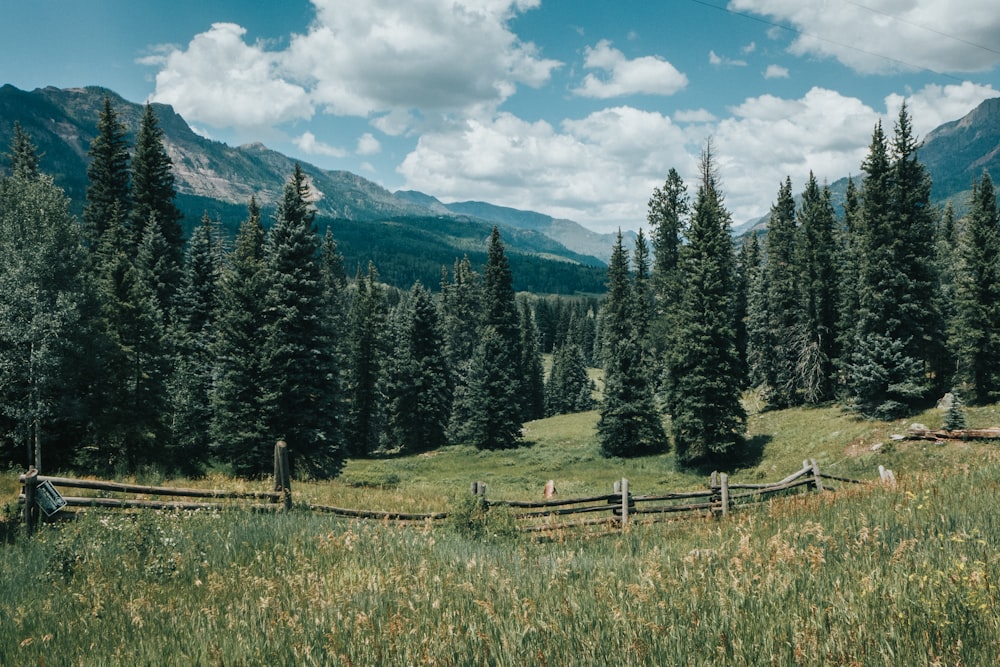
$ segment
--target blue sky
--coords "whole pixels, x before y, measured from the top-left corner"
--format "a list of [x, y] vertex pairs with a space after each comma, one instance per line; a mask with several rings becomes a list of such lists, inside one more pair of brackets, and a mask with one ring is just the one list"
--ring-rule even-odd
[[497, 0], [173, 0], [167, 3], [126, 0], [5, 0], [0, 28], [0, 81], [24, 89], [102, 85], [135, 102], [152, 100], [171, 104], [201, 134], [233, 145], [257, 141], [310, 164], [356, 172], [390, 189], [418, 189], [448, 202], [475, 199], [572, 218], [596, 230], [634, 229], [643, 224], [649, 195], [675, 167], [694, 192], [699, 154], [711, 136], [728, 207], [737, 223], [766, 213], [786, 175], [798, 191], [812, 170], [821, 181], [858, 173], [874, 126], [880, 119], [889, 131], [904, 99], [920, 135], [969, 112], [984, 99], [1000, 96], [1000, 15], [993, 0]]

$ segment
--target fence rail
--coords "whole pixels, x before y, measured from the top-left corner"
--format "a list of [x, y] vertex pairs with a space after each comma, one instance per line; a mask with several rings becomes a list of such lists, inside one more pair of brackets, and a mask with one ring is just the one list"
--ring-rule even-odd
[[[536, 501], [512, 500], [486, 500], [487, 485], [482, 482], [471, 483], [470, 493], [480, 498], [484, 508], [504, 507], [510, 510], [524, 532], [538, 532], [603, 524], [624, 529], [638, 516], [644, 521], [655, 521], [667, 515], [727, 515], [734, 507], [763, 501], [772, 496], [802, 487], [817, 491], [832, 490], [823, 480], [859, 484], [857, 480], [822, 473], [816, 460], [805, 460], [800, 470], [776, 482], [765, 484], [742, 483], [730, 484], [726, 473], [712, 473], [706, 490], [640, 495], [633, 495], [625, 478], [615, 483], [612, 493], [582, 497]], [[275, 447], [274, 491], [264, 492], [161, 487], [105, 481], [43, 476], [33, 469], [19, 478], [24, 488], [18, 499], [23, 505], [23, 515], [29, 534], [34, 532], [43, 510], [46, 515], [53, 514], [63, 506], [80, 507], [199, 510], [238, 507], [259, 511], [291, 509], [292, 499], [287, 445], [280, 440]], [[343, 508], [310, 503], [305, 509], [346, 518], [405, 522], [442, 520], [450, 517], [448, 512], [414, 513]], [[94, 490], [107, 493], [208, 499], [231, 502], [178, 501], [145, 498], [60, 496], [54, 486]], [[607, 516], [557, 523], [553, 520], [585, 514], [603, 514]], [[235, 501], [267, 501], [267, 504], [248, 504]]]

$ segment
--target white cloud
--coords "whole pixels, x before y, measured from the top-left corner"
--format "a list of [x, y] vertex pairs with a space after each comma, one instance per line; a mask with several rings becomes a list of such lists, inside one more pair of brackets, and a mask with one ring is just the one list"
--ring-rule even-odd
[[330, 145], [318, 140], [312, 132], [307, 131], [298, 137], [293, 139], [292, 143], [305, 153], [315, 155], [320, 155], [339, 158], [347, 157], [348, 153], [346, 150]]
[[[896, 94], [888, 96], [885, 101], [888, 116], [894, 120], [897, 116], [904, 98], [913, 121], [914, 131], [921, 137], [940, 125], [961, 118], [983, 101], [999, 96], [1000, 92], [990, 86], [983, 86], [966, 81], [960, 84], [944, 86], [930, 85], [906, 97]], [[887, 125], [887, 129], [893, 126]]]
[[[477, 199], [573, 219], [596, 229], [636, 228], [644, 223], [649, 195], [662, 182], [671, 167], [678, 169], [692, 194], [697, 189], [698, 159], [707, 137], [712, 137], [726, 203], [736, 224], [766, 214], [784, 178], [791, 177], [794, 190], [801, 190], [811, 170], [821, 183], [860, 173], [875, 124], [881, 120], [887, 132], [891, 132], [902, 97], [889, 96], [883, 109], [872, 108], [859, 99], [817, 86], [796, 100], [767, 95], [746, 99], [721, 121], [702, 109], [674, 114], [676, 122], [663, 115], [626, 106], [605, 109], [555, 126], [543, 121], [529, 122], [504, 112], [488, 120], [468, 120], [424, 134], [398, 170], [406, 178], [406, 187], [426, 191], [445, 200]], [[942, 122], [963, 116], [981, 101], [999, 94], [990, 88], [966, 84], [946, 87], [928, 86], [905, 97], [917, 130], [921, 134]]]
[[714, 66], [737, 67], [744, 67], [748, 64], [746, 61], [738, 59], [733, 59], [716, 54], [714, 50], [710, 50], [709, 55], [709, 63]]
[[[216, 23], [210, 30], [195, 36], [185, 49], [173, 48], [150, 63], [165, 63], [156, 77], [155, 100], [170, 103], [189, 120], [218, 126], [264, 126], [312, 116], [315, 107], [337, 115], [378, 116], [388, 125], [413, 110], [486, 114], [513, 94], [519, 85], [540, 86], [561, 63], [541, 57], [533, 44], [521, 41], [508, 26], [513, 17], [540, 4], [536, 0], [315, 0], [316, 17], [305, 34], [293, 35], [286, 50], [269, 50], [260, 44], [246, 44], [244, 27], [230, 23]], [[396, 125], [392, 128], [398, 133], [406, 131]]]
[[370, 133], [364, 133], [358, 140], [356, 151], [357, 155], [373, 155], [379, 153], [381, 150], [381, 143]]
[[771, 63], [766, 69], [764, 76], [765, 79], [785, 78], [789, 78], [789, 70], [785, 67]]
[[295, 119], [307, 119], [312, 116], [313, 108], [306, 90], [283, 76], [276, 55], [257, 45], [247, 45], [243, 39], [246, 29], [231, 23], [215, 23], [208, 32], [197, 35], [184, 50], [175, 49], [164, 56], [165, 67], [156, 75], [156, 91], [152, 97], [153, 101], [170, 104], [188, 120], [206, 123], [218, 127], [236, 126], [260, 127]]
[[688, 82], [687, 77], [666, 60], [656, 56], [645, 56], [630, 60], [619, 50], [613, 48], [608, 40], [601, 40], [597, 45], [586, 49], [584, 66], [589, 69], [601, 69], [609, 75], [606, 79], [591, 73], [585, 77], [582, 85], [572, 92], [580, 96], [604, 99], [636, 94], [672, 95], [685, 87]]
[[756, 13], [793, 26], [800, 32], [789, 49], [795, 54], [833, 57], [845, 65], [863, 73], [882, 73], [915, 69], [926, 69], [938, 72], [970, 72], [987, 70], [1000, 63], [1000, 43], [996, 40], [1000, 32], [1000, 17], [995, 0], [897, 0], [877, 7], [874, 3], [840, 3], [833, 12], [827, 3], [792, 0], [731, 0], [730, 7], [735, 11]]
[[471, 120], [421, 136], [416, 148], [406, 158], [398, 170], [406, 179], [406, 187], [431, 192], [442, 199], [480, 199], [507, 206], [542, 211], [558, 217], [568, 217], [598, 229], [635, 228], [644, 222], [646, 202], [654, 186], [661, 185], [670, 167], [694, 165], [684, 131], [662, 114], [622, 106], [599, 111], [581, 119], [564, 121], [559, 129], [543, 121], [531, 123], [504, 112], [489, 120]]

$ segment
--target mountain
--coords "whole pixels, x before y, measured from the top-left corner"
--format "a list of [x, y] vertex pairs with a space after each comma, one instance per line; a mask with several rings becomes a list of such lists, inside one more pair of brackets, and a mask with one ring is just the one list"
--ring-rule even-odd
[[[594, 232], [569, 219], [560, 219], [541, 213], [499, 206], [485, 202], [469, 201], [444, 204], [434, 197], [417, 191], [396, 191], [397, 197], [422, 205], [437, 211], [464, 215], [513, 228], [538, 232], [558, 242], [575, 252], [600, 258], [606, 262], [610, 259], [611, 252], [616, 240], [616, 234], [605, 234]], [[625, 246], [631, 248], [634, 244], [636, 232], [630, 230], [622, 232]]]
[[[951, 203], [958, 217], [968, 212], [972, 181], [981, 178], [984, 171], [988, 172], [995, 184], [1000, 178], [1000, 97], [986, 100], [962, 118], [939, 126], [925, 136], [917, 156], [926, 168], [932, 180], [931, 202], [941, 206]], [[840, 214], [848, 180], [844, 177], [829, 185], [834, 203]], [[734, 233], [739, 234], [766, 227], [770, 214], [761, 217], [734, 227]], [[858, 164], [860, 174], [854, 176], [855, 185], [860, 185], [863, 175]]]
[[[521, 268], [519, 290], [555, 292], [603, 292], [605, 248], [597, 256], [571, 249], [540, 231], [444, 210], [433, 198], [398, 197], [381, 186], [350, 172], [325, 170], [306, 163], [300, 163], [309, 180], [320, 229], [331, 226], [350, 270], [374, 259], [383, 279], [406, 288], [416, 279], [433, 288], [440, 282], [441, 269], [467, 253], [473, 262], [484, 252], [493, 224], [500, 225], [512, 264]], [[153, 104], [164, 137], [164, 145], [173, 162], [178, 206], [183, 212], [187, 234], [205, 213], [218, 220], [231, 236], [246, 214], [246, 206], [252, 195], [269, 218], [296, 161], [259, 143], [234, 147], [199, 136], [171, 106]], [[97, 133], [97, 120], [106, 95], [127, 130], [129, 143], [134, 143], [143, 108], [102, 87], [62, 89], [49, 87], [28, 92], [7, 85], [0, 87], [0, 146], [10, 146], [15, 120], [29, 134], [41, 153], [40, 168], [53, 176], [71, 199], [73, 211], [79, 215], [85, 202], [89, 145]]]

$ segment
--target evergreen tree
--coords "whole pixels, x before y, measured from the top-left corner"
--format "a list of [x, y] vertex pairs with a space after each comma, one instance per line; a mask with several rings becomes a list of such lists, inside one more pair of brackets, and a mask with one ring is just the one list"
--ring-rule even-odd
[[178, 277], [184, 246], [184, 242], [180, 222], [182, 215], [174, 202], [176, 194], [172, 163], [163, 143], [164, 136], [151, 104], [146, 103], [135, 144], [131, 170], [131, 193], [133, 204], [131, 215], [132, 232], [138, 245], [145, 236], [145, 227], [150, 224], [157, 224], [169, 250], [168, 259], [174, 264]]
[[15, 120], [13, 128], [13, 137], [9, 153], [5, 154], [9, 161], [9, 172], [12, 177], [30, 180], [38, 177], [40, 173], [39, 168], [40, 156], [31, 138], [23, 129], [19, 122]]
[[[652, 280], [654, 289], [654, 317], [651, 323], [651, 340], [658, 360], [662, 360], [667, 349], [678, 343], [673, 337], [675, 330], [673, 319], [681, 290], [680, 259], [685, 223], [690, 211], [686, 187], [677, 171], [671, 168], [662, 188], [656, 188], [648, 203], [647, 220], [651, 229], [653, 256]], [[669, 385], [669, 378], [664, 382]]]
[[482, 285], [480, 275], [471, 268], [471, 264], [467, 256], [454, 264], [452, 282], [448, 282], [446, 276], [442, 282], [442, 291], [440, 304], [448, 365], [452, 373], [452, 385], [454, 389], [453, 410], [448, 429], [448, 437], [450, 442], [459, 442], [466, 439], [466, 428], [469, 422], [471, 406], [468, 395], [470, 363], [479, 340], [479, 333], [482, 316]]
[[340, 370], [336, 365], [335, 345], [329, 320], [324, 314], [326, 299], [319, 261], [319, 241], [314, 225], [314, 211], [309, 203], [310, 191], [306, 176], [297, 163], [292, 176], [285, 187], [275, 215], [276, 221], [268, 238], [265, 255], [268, 289], [265, 299], [267, 320], [263, 357], [267, 426], [274, 439], [287, 441], [294, 470], [316, 478], [331, 478], [339, 474], [346, 459], [342, 444], [342, 418], [338, 410], [340, 398], [335, 391]]
[[519, 365], [524, 391], [522, 401], [522, 421], [530, 421], [542, 418], [545, 414], [545, 396], [544, 373], [541, 356], [538, 331], [529, 303], [525, 300], [521, 302], [520, 313], [520, 345], [521, 357]]
[[[743, 335], [745, 342], [743, 348], [743, 357], [745, 359], [746, 387], [753, 388], [765, 387], [767, 383], [767, 368], [769, 336], [768, 323], [767, 292], [762, 263], [760, 243], [757, 233], [751, 233], [742, 245], [740, 259], [741, 287], [745, 292], [745, 299]], [[737, 330], [737, 349], [740, 350], [740, 331]]]
[[857, 266], [857, 312], [847, 374], [852, 408], [866, 416], [881, 419], [897, 418], [925, 401], [945, 367], [939, 320], [938, 296], [933, 254], [933, 225], [929, 215], [929, 179], [916, 157], [917, 144], [913, 138], [905, 105], [900, 113], [893, 145], [894, 157], [880, 124], [876, 126], [868, 156], [862, 166], [867, 174], [860, 202], [860, 213], [854, 238]]
[[[456, 414], [452, 417], [465, 423], [464, 430], [460, 425], [455, 434], [470, 440], [479, 449], [499, 449], [519, 445], [526, 390], [526, 380], [521, 374], [523, 358], [519, 322], [511, 271], [498, 230], [495, 226], [489, 241], [487, 263], [484, 267], [482, 289], [482, 325], [479, 332], [480, 340], [469, 363], [467, 375], [456, 396]], [[512, 405], [499, 405], [499, 399], [511, 400]]]
[[861, 253], [861, 212], [859, 194], [852, 178], [849, 177], [845, 191], [843, 223], [837, 236], [840, 259], [838, 271], [838, 308], [837, 341], [838, 355], [835, 365], [839, 380], [836, 391], [843, 396], [845, 402], [849, 402], [850, 383], [844, 381], [850, 377], [850, 360], [855, 353], [856, 343], [857, 320], [859, 311], [859, 292]]
[[164, 318], [156, 295], [132, 258], [133, 247], [122, 212], [114, 207], [98, 248], [96, 271], [105, 324], [111, 343], [107, 358], [101, 360], [105, 370], [105, 438], [93, 449], [84, 452], [82, 463], [107, 471], [134, 471], [143, 465], [160, 463], [169, 437], [166, 418], [169, 413], [167, 387], [169, 364]]
[[222, 267], [219, 280], [216, 331], [211, 350], [215, 359], [211, 398], [212, 418], [210, 431], [217, 459], [231, 466], [235, 474], [245, 477], [263, 475], [270, 471], [273, 460], [273, 447], [276, 436], [269, 428], [265, 415], [265, 394], [267, 390], [263, 356], [266, 333], [265, 299], [267, 292], [265, 261], [265, 233], [256, 201], [252, 197], [248, 206], [248, 216], [241, 226], [227, 264]]
[[[10, 178], [0, 179], [0, 369], [0, 462], [57, 469], [70, 467], [74, 450], [88, 440], [95, 401], [92, 385], [100, 370], [96, 363], [102, 337], [95, 296], [77, 223], [68, 213], [69, 202], [49, 176], [40, 174], [27, 167], [35, 161], [27, 154], [20, 155]], [[24, 136], [14, 139], [22, 148], [31, 142]]]
[[172, 443], [169, 460], [171, 467], [192, 476], [200, 473], [210, 454], [212, 413], [210, 402], [213, 373], [212, 339], [214, 335], [217, 307], [219, 270], [213, 235], [212, 223], [206, 215], [191, 237], [173, 319], [172, 336], [176, 362], [170, 388], [172, 407]]
[[955, 280], [955, 319], [951, 345], [956, 361], [956, 379], [975, 404], [982, 405], [1000, 400], [1000, 222], [993, 185], [988, 173], [984, 171], [981, 180], [973, 183], [971, 209], [960, 238]]
[[740, 381], [733, 313], [735, 258], [729, 232], [730, 216], [724, 206], [709, 143], [702, 156], [701, 181], [695, 200], [688, 237], [689, 242], [682, 257], [683, 287], [676, 320], [677, 340], [684, 342], [671, 348], [667, 359], [669, 375], [673, 384], [671, 388], [672, 432], [679, 462], [686, 464], [706, 462], [731, 462], [743, 455], [746, 416], [740, 403]]
[[838, 355], [837, 340], [838, 336], [837, 325], [839, 296], [837, 268], [839, 264], [835, 235], [836, 218], [828, 188], [820, 189], [812, 172], [802, 196], [802, 204], [799, 214], [799, 241], [797, 245], [801, 311], [802, 319], [800, 324], [796, 370], [796, 383], [806, 404], [815, 404], [832, 398], [836, 380], [834, 362]]
[[552, 366], [545, 389], [546, 416], [587, 411], [594, 408], [593, 390], [595, 386], [588, 376], [583, 354], [578, 345], [570, 343], [554, 351]]
[[506, 341], [493, 326], [485, 326], [481, 331], [481, 338], [470, 361], [467, 392], [465, 396], [467, 420], [463, 434], [474, 447], [483, 450], [495, 450], [516, 447], [521, 443], [521, 429], [518, 386], [514, 376], [518, 360]]
[[449, 372], [437, 310], [430, 294], [418, 281], [411, 290], [405, 313], [403, 331], [393, 358], [394, 370], [391, 381], [389, 430], [392, 444], [405, 453], [421, 452], [444, 445], [452, 398]]
[[88, 167], [88, 185], [83, 215], [85, 234], [92, 251], [96, 251], [113, 215], [119, 215], [127, 219], [131, 209], [129, 158], [126, 129], [111, 105], [109, 97], [105, 95], [103, 108], [98, 121], [98, 134], [91, 143], [89, 153], [91, 161]]
[[357, 289], [350, 315], [348, 386], [349, 405], [346, 429], [348, 454], [353, 457], [369, 456], [378, 449], [385, 423], [384, 400], [380, 393], [381, 367], [385, 354], [386, 303], [384, 294], [378, 282], [378, 273], [373, 263], [369, 262], [367, 276], [359, 275], [356, 281]]
[[802, 312], [800, 298], [801, 271], [797, 263], [797, 231], [794, 202], [790, 177], [786, 179], [780, 186], [776, 203], [772, 206], [766, 239], [765, 281], [767, 286], [768, 339], [767, 381], [769, 389], [768, 400], [774, 407], [781, 408], [799, 404], [797, 368], [801, 346], [799, 331], [804, 316]]
[[896, 281], [899, 286], [897, 304], [900, 321], [899, 337], [904, 340], [908, 355], [920, 362], [923, 390], [922, 399], [938, 396], [946, 389], [947, 359], [935, 249], [935, 227], [934, 210], [930, 203], [931, 179], [926, 167], [919, 161], [918, 152], [921, 146], [914, 134], [911, 118], [904, 103], [899, 113], [892, 142], [893, 156], [891, 192], [894, 212], [894, 230], [897, 234], [896, 253], [894, 267], [897, 273]]
[[622, 236], [619, 230], [608, 271], [608, 290], [603, 318], [605, 385], [597, 429], [602, 453], [606, 456], [638, 456], [666, 451], [668, 444], [660, 416], [653, 402], [653, 392], [644, 356], [634, 284], [630, 280], [628, 259], [622, 245]]
[[958, 391], [952, 388], [951, 395], [951, 399], [946, 412], [944, 423], [944, 429], [950, 431], [963, 430], [968, 428], [966, 415], [964, 408], [964, 403]]

